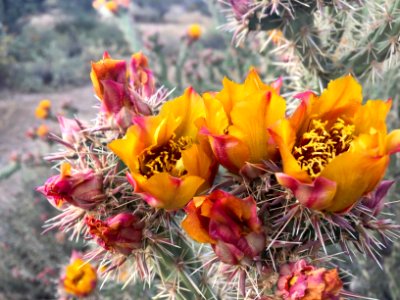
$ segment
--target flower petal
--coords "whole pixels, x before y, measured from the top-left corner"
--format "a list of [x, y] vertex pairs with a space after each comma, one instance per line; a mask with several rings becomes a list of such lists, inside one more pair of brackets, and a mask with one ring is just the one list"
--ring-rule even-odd
[[197, 176], [188, 176], [181, 178], [174, 177], [164, 172], [162, 173], [158, 173], [147, 179], [140, 175], [132, 174], [133, 179], [134, 178], [139, 189], [143, 194], [144, 199], [153, 207], [162, 208], [169, 210], [175, 210], [183, 207], [193, 198], [200, 186], [204, 183], [204, 179]]
[[398, 129], [393, 131], [388, 135], [386, 137], [386, 152], [389, 154], [400, 152], [400, 129]]
[[302, 182], [309, 183], [312, 181], [310, 177], [306, 171], [302, 170], [299, 164], [292, 154], [292, 150], [296, 140], [296, 133], [294, 129], [291, 125], [289, 120], [282, 120], [278, 121], [274, 127], [268, 130], [271, 136], [277, 145], [280, 152], [282, 158], [283, 168], [285, 173], [293, 177]]
[[304, 183], [300, 181], [295, 178], [284, 173], [277, 173], [276, 176], [277, 179], [280, 184], [292, 190], [293, 194], [300, 203], [306, 207], [317, 210], [323, 210], [330, 207], [336, 192], [337, 186], [336, 182], [323, 177], [317, 177], [311, 184]]
[[373, 129], [385, 134], [387, 130], [385, 121], [388, 113], [390, 111], [392, 100], [385, 101], [379, 100], [368, 100], [365, 105], [361, 106], [355, 114], [353, 122], [356, 127], [356, 131], [355, 134], [358, 135], [364, 133], [368, 134]]
[[198, 209], [192, 200], [185, 209], [187, 215], [181, 224], [183, 229], [187, 232], [188, 235], [196, 241], [200, 243], [209, 243], [213, 244], [213, 243], [217, 242], [209, 236], [208, 231], [208, 227], [202, 226], [204, 225], [201, 218], [204, 218], [195, 211]]
[[312, 111], [311, 113], [319, 118], [326, 120], [335, 120], [339, 117], [352, 116], [360, 106], [362, 101], [362, 88], [358, 82], [350, 75], [348, 75], [343, 77], [333, 80], [328, 84], [328, 88], [324, 91], [318, 100], [313, 103]]
[[210, 144], [215, 156], [221, 165], [233, 172], [237, 172], [244, 164], [249, 158], [249, 151], [247, 145], [237, 138], [227, 135], [215, 135], [210, 133], [204, 126], [199, 132], [206, 135], [209, 137]]
[[195, 92], [193, 88], [187, 88], [183, 95], [173, 100], [166, 102], [162, 107], [159, 116], [165, 118], [172, 119], [179, 123], [179, 126], [175, 129], [175, 133], [176, 137], [187, 136], [191, 137], [195, 139], [198, 133], [198, 129], [195, 124], [195, 121], [201, 117], [205, 117], [205, 109], [203, 101], [201, 97]]
[[253, 95], [243, 102], [236, 104], [232, 110], [231, 115], [233, 125], [229, 127], [229, 134], [241, 140], [247, 145], [250, 152], [249, 162], [256, 163], [260, 162], [264, 160], [273, 158], [276, 152], [276, 146], [271, 143], [267, 129], [270, 126], [278, 120], [284, 118], [285, 114], [285, 101], [277, 94], [269, 92], [261, 92], [256, 95]]
[[373, 157], [357, 152], [347, 152], [338, 156], [334, 159], [325, 167], [320, 176], [321, 176], [337, 183], [337, 187], [335, 196], [330, 206], [326, 208], [327, 211], [334, 212], [342, 212], [355, 204], [361, 196], [373, 190], [375, 187], [383, 177], [390, 158], [387, 156]]

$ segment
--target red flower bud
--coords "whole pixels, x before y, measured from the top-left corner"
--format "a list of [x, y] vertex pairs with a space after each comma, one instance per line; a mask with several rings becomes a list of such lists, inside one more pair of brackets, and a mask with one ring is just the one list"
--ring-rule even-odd
[[141, 221], [137, 216], [127, 213], [122, 213], [109, 218], [104, 221], [102, 221], [90, 216], [86, 216], [85, 222], [88, 227], [89, 233], [96, 242], [105, 249], [111, 252], [118, 252], [125, 255], [129, 255], [133, 250], [142, 248], [144, 222]]
[[61, 208], [68, 203], [81, 208], [89, 210], [93, 208], [105, 199], [105, 196], [103, 192], [103, 179], [101, 175], [96, 174], [91, 169], [75, 171], [71, 171], [71, 167], [68, 163], [64, 163], [61, 167], [61, 174], [50, 177], [43, 186], [38, 187], [37, 190], [47, 197], [50, 203], [57, 208]]

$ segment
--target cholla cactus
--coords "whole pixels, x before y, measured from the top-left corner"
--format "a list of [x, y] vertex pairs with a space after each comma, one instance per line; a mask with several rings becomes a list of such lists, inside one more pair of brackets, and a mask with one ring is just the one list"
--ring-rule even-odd
[[234, 33], [234, 38], [238, 44], [243, 42], [245, 37], [253, 32], [258, 32], [264, 40], [263, 50], [273, 39], [277, 32], [282, 33], [281, 43], [267, 50], [277, 55], [280, 60], [279, 64], [285, 66], [293, 76], [300, 74], [304, 75], [304, 71], [308, 70], [325, 84], [330, 80], [350, 72], [358, 77], [367, 76], [374, 76], [393, 66], [398, 57], [400, 16], [399, 11], [400, 5], [399, 1], [331, 1], [253, 0], [220, 1], [229, 5], [228, 14], [229, 22], [225, 27]]
[[310, 92], [299, 94], [300, 104], [292, 114], [286, 115], [286, 101], [280, 94], [281, 78], [269, 85], [262, 82], [255, 69], [251, 69], [244, 83], [239, 84], [224, 78], [222, 91], [199, 95], [190, 86], [181, 96], [168, 101], [155, 88], [155, 79], [143, 54], [133, 54], [128, 68], [124, 61], [112, 59], [107, 53], [102, 60], [92, 64], [91, 78], [101, 107], [93, 124], [60, 118], [62, 137], [51, 136], [66, 149], [46, 157], [52, 161], [59, 161], [60, 173], [48, 179], [39, 190], [61, 213], [46, 223], [47, 230], [58, 228], [70, 233], [73, 238], [84, 237], [92, 248], [85, 258], [97, 264], [106, 279], [124, 280], [125, 284], [142, 281], [157, 287], [155, 298], [186, 299], [299, 299], [307, 300], [339, 299], [353, 294], [343, 289], [343, 282], [332, 258], [335, 245], [339, 245], [346, 254], [351, 255], [357, 251], [376, 259], [376, 253], [395, 237], [399, 227], [381, 213], [385, 205], [384, 198], [393, 182], [382, 181], [392, 153], [400, 152], [400, 130], [387, 131], [385, 120], [392, 101], [374, 100], [362, 105], [361, 87], [351, 75], [334, 80], [320, 96]]

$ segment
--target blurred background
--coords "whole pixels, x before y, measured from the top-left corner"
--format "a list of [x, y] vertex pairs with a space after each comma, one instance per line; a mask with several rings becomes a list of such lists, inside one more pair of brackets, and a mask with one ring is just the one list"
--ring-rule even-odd
[[[272, 51], [274, 46], [279, 47], [281, 41], [278, 33], [269, 33], [269, 44], [264, 47], [259, 39], [250, 39], [237, 45], [232, 42], [232, 32], [226, 32], [227, 18], [222, 5], [213, 0], [122, 0], [118, 1], [64, 0], [0, 0], [0, 239], [0, 299], [56, 299], [58, 279], [63, 268], [68, 263], [72, 249], [84, 250], [82, 244], [68, 241], [64, 234], [53, 232], [42, 235], [44, 221], [55, 215], [56, 210], [34, 191], [35, 187], [43, 183], [50, 174], [50, 166], [42, 157], [55, 147], [47, 137], [49, 132], [59, 133], [55, 116], [59, 113], [70, 116], [79, 115], [81, 119], [89, 120], [94, 117], [98, 103], [94, 96], [89, 75], [91, 67], [90, 62], [100, 60], [105, 50], [115, 59], [127, 59], [135, 52], [142, 51], [147, 55], [158, 85], [174, 91], [172, 95], [177, 96], [186, 86], [191, 85], [200, 93], [219, 89], [224, 75], [238, 82], [244, 78], [250, 66], [255, 66], [267, 83], [283, 75], [284, 80], [293, 79], [293, 73], [281, 64], [273, 63], [278, 55], [282, 60], [282, 54]], [[396, 275], [400, 265], [400, 246], [394, 245], [383, 254], [381, 269], [370, 259], [354, 264], [354, 277], [349, 277], [350, 288], [357, 292], [381, 299], [395, 300], [400, 298]], [[369, 81], [366, 91], [371, 97], [394, 98], [396, 111], [400, 89], [396, 71], [388, 71], [375, 81]], [[109, 283], [93, 299], [150, 299], [146, 292], [133, 286], [121, 291], [119, 283]], [[308, 88], [318, 91], [320, 85], [311, 75], [301, 74], [295, 84], [287, 85], [284, 89], [284, 94], [289, 96], [298, 90]], [[399, 176], [396, 162], [391, 168], [390, 178]], [[398, 118], [396, 112], [391, 116], [393, 124], [398, 124]]]

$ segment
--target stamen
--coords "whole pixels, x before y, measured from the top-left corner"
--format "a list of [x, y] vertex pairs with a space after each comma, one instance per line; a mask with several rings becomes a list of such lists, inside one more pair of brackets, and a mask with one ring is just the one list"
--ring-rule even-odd
[[163, 172], [167, 172], [174, 176], [182, 176], [187, 171], [182, 168], [182, 164], [180, 162], [182, 154], [182, 151], [188, 149], [193, 143], [191, 137], [184, 136], [176, 140], [172, 138], [164, 145], [160, 147], [147, 150], [142, 156], [140, 160], [141, 168], [141, 174], [148, 178], [155, 174]]
[[312, 120], [310, 128], [307, 132], [305, 132], [293, 150], [293, 155], [300, 164], [303, 170], [304, 170], [313, 178], [317, 177], [328, 163], [341, 153], [346, 152], [349, 148], [352, 141], [355, 128], [355, 126], [347, 124], [342, 119], [338, 118], [328, 131], [326, 128], [329, 121], [323, 121], [316, 119]]

